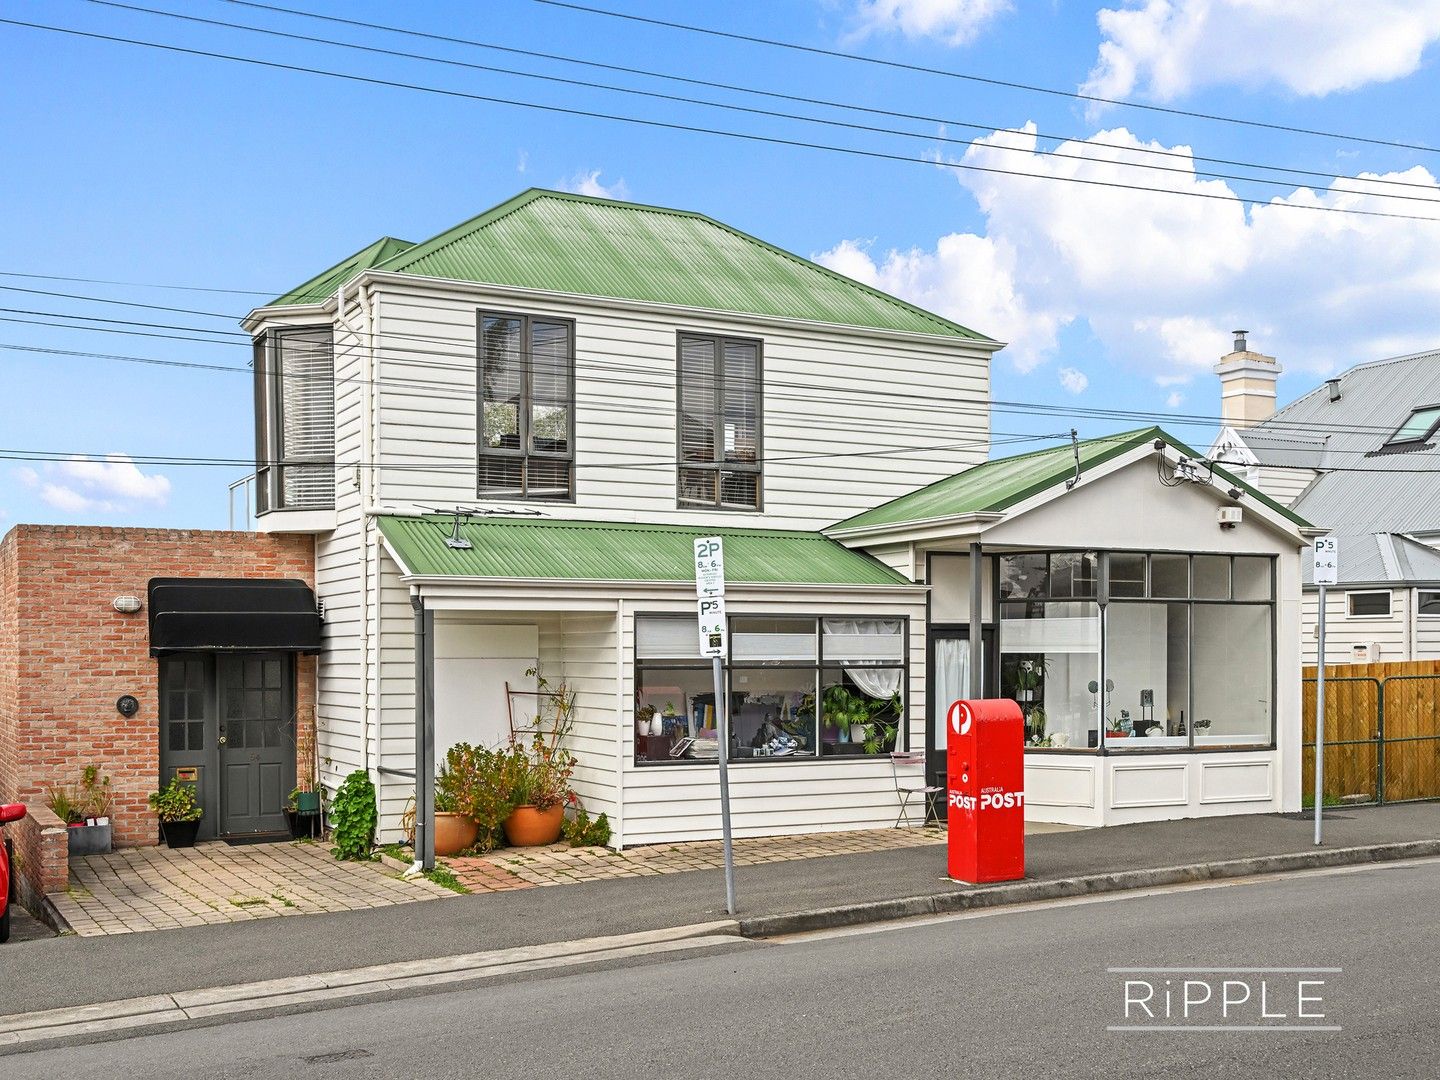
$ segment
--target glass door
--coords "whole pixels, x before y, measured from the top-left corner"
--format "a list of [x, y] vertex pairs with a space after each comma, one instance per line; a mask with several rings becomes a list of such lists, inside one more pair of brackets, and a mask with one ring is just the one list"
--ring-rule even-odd
[[[972, 650], [968, 628], [948, 631], [932, 631], [930, 637], [930, 688], [926, 747], [927, 783], [942, 785], [946, 783], [947, 711], [953, 701], [970, 697]], [[995, 642], [994, 629], [983, 630], [981, 656], [981, 676], [985, 694], [994, 693], [990, 683]]]

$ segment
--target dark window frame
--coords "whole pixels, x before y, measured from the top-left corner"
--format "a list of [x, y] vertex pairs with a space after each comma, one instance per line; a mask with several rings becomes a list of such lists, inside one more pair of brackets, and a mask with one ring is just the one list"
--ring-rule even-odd
[[[1345, 591], [1345, 602], [1346, 606], [1345, 619], [1391, 619], [1394, 615], [1394, 597], [1391, 589], [1357, 589]], [[1370, 596], [1384, 596], [1386, 603], [1384, 612], [1356, 612], [1353, 598]]]
[[[577, 323], [575, 319], [543, 313], [476, 308], [476, 490], [478, 498], [495, 502], [514, 502], [575, 503], [577, 495], [576, 438], [576, 379]], [[487, 447], [484, 416], [485, 383], [484, 322], [488, 318], [517, 319], [521, 322], [521, 386], [517, 420], [518, 449]], [[567, 370], [567, 452], [563, 454], [535, 450], [531, 444], [531, 416], [533, 409], [533, 362], [532, 326], [535, 321], [565, 325], [568, 331]], [[528, 472], [531, 459], [544, 462], [569, 462], [568, 492], [564, 495], [530, 494]], [[487, 491], [484, 485], [484, 462], [486, 458], [521, 462], [520, 493]]]
[[[328, 501], [291, 506], [286, 503], [284, 471], [287, 467], [335, 465], [334, 439], [335, 407], [334, 378], [334, 327], [329, 324], [310, 324], [272, 328], [262, 332], [254, 340], [252, 347], [255, 420], [255, 510], [257, 517], [276, 511], [330, 510], [335, 508], [336, 496], [333, 487]], [[313, 334], [320, 331], [330, 333], [332, 453], [326, 458], [287, 458], [284, 453], [285, 425], [283, 379], [289, 377], [280, 370], [281, 348], [286, 337], [302, 334]]]
[[[678, 509], [702, 509], [728, 513], [763, 513], [765, 498], [764, 471], [764, 383], [765, 355], [763, 339], [714, 332], [678, 330], [675, 338], [676, 416], [675, 446], [676, 450], [676, 505]], [[685, 459], [683, 441], [683, 404], [684, 397], [682, 347], [686, 339], [711, 342], [715, 347], [714, 396], [716, 430], [714, 458], [711, 462], [692, 462]], [[755, 399], [755, 462], [750, 464], [725, 461], [724, 454], [724, 345], [728, 342], [755, 346], [756, 356]], [[725, 472], [753, 474], [757, 480], [755, 506], [726, 505], [723, 500], [723, 476]], [[686, 499], [682, 496], [682, 473], [687, 470], [717, 473], [715, 502]]]
[[[901, 621], [902, 661], [898, 666], [901, 670], [902, 713], [897, 731], [895, 751], [909, 750], [911, 743], [911, 710], [914, 696], [911, 689], [911, 620], [908, 614], [883, 615], [874, 613], [816, 613], [808, 612], [741, 612], [728, 617], [732, 637], [735, 618], [805, 618], [815, 620], [816, 656], [814, 662], [786, 661], [769, 664], [756, 661], [742, 661], [733, 665], [728, 655], [722, 664], [726, 695], [733, 696], [732, 671], [792, 669], [813, 671], [816, 681], [816, 733], [824, 727], [823, 678], [825, 668], [823, 619], [836, 619]], [[631, 766], [639, 768], [717, 768], [719, 759], [685, 759], [653, 760], [640, 758], [634, 740], [636, 700], [642, 685], [642, 670], [647, 664], [638, 654], [638, 621], [648, 618], [686, 618], [673, 611], [637, 611], [632, 614], [632, 639], [637, 645], [632, 651], [631, 662], [632, 691], [629, 714], [632, 745]], [[768, 766], [784, 764], [831, 765], [889, 761], [889, 753], [850, 755], [826, 755], [817, 751], [815, 755], [802, 756], [731, 758], [728, 767]], [[701, 671], [709, 678], [713, 670], [713, 664], [704, 658], [686, 659], [649, 660], [652, 670]], [[830, 667], [839, 667], [836, 660]]]
[[[1404, 419], [1382, 445], [1382, 450], [1418, 448], [1430, 441], [1440, 427], [1440, 402], [1414, 406]], [[1424, 412], [1435, 412], [1436, 414], [1426, 429], [1420, 434], [1401, 438], [1400, 434], [1416, 415]]]

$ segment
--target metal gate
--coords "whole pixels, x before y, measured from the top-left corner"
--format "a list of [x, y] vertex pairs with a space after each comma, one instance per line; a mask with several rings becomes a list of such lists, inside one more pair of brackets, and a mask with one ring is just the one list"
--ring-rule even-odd
[[[1324, 794], [1325, 803], [1350, 802], [1386, 803], [1440, 798], [1440, 675], [1394, 675], [1386, 677], [1326, 677], [1326, 694]], [[1303, 680], [1302, 746], [1303, 789], [1306, 806], [1313, 805], [1315, 730], [1315, 679]]]

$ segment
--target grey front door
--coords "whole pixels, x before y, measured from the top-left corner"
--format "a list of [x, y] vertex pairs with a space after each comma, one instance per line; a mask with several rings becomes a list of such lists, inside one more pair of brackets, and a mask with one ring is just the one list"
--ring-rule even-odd
[[216, 660], [218, 695], [219, 833], [226, 836], [278, 833], [286, 831], [285, 802], [295, 783], [296, 762], [295, 757], [294, 698], [290, 658], [279, 654], [247, 653], [219, 656]]
[[198, 835], [199, 839], [212, 839], [217, 833], [218, 786], [214, 764], [216, 753], [216, 720], [213, 658], [198, 654], [177, 654], [160, 660], [160, 736], [161, 786], [175, 777], [195, 785], [195, 795], [203, 810]]

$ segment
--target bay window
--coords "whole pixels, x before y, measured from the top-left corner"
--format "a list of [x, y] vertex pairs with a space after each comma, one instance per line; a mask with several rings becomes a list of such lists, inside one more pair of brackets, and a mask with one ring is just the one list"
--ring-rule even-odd
[[479, 316], [479, 430], [478, 495], [490, 498], [569, 500], [574, 494], [574, 373], [573, 324], [566, 320], [525, 315], [481, 312]]
[[329, 326], [272, 330], [258, 337], [254, 346], [256, 441], [256, 510], [261, 514], [277, 510], [329, 509], [335, 506], [335, 408], [333, 336]]

